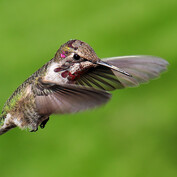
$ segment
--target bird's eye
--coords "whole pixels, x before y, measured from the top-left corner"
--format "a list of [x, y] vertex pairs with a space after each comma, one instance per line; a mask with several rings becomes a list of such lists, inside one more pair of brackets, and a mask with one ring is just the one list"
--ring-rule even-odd
[[80, 56], [78, 54], [74, 54], [73, 58], [76, 60], [79, 60], [80, 58]]

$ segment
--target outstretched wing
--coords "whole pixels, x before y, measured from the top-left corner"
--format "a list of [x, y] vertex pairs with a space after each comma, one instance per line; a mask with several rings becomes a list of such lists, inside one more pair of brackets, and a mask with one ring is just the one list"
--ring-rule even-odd
[[60, 114], [68, 113], [72, 113], [96, 107], [106, 103], [110, 98], [111, 96], [108, 92], [101, 90], [97, 90], [97, 89], [80, 86], [72, 85], [59, 85], [55, 83], [48, 82], [44, 82], [41, 80], [39, 80], [39, 83], [34, 86], [33, 87], [33, 91], [35, 94], [35, 101], [37, 110], [40, 114], [45, 115], [49, 115], [55, 113], [62, 113]]
[[163, 59], [157, 57], [149, 56], [122, 56], [124, 57], [120, 57], [106, 58], [102, 60], [102, 61], [114, 66], [115, 66], [129, 74], [130, 75], [123, 74], [108, 67], [100, 65], [94, 68], [92, 68], [86, 73], [79, 78], [76, 83], [80, 85], [98, 88], [110, 91], [116, 89], [121, 89], [127, 87], [132, 87], [137, 86], [141, 83], [144, 83], [159, 76], [161, 72], [165, 71], [168, 64], [168, 62]]

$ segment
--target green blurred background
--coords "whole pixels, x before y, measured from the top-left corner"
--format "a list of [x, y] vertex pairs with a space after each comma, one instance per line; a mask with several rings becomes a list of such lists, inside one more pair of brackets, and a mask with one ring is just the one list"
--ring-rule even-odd
[[71, 39], [80, 39], [90, 44], [95, 50], [98, 56], [102, 58], [116, 56], [142, 54], [159, 56], [169, 61], [170, 65], [167, 73], [163, 74], [161, 78], [136, 88], [114, 91], [112, 100], [106, 105], [97, 109], [73, 115], [65, 115], [51, 116], [51, 119], [44, 130], [40, 130], [36, 133], [31, 133], [15, 129], [0, 137], [0, 177], [7, 177], [96, 177], [156, 177], [177, 176], [177, 104], [177, 76], [176, 72], [177, 66], [177, 0], [149, 0], [145, 1], [135, 0], [111, 0], [107, 1], [101, 0], [93, 0], [85, 1], [81, 0], [67, 1], [52, 0], [48, 1], [40, 0], [0, 0], [0, 97], [0, 107], [2, 108], [5, 101], [22, 82], [45, 63], [53, 57], [60, 45]]

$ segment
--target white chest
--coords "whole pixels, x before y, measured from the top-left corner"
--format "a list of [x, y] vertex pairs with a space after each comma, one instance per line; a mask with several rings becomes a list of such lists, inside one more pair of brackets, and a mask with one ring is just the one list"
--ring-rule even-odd
[[68, 79], [63, 77], [61, 74], [63, 72], [56, 72], [56, 69], [60, 67], [58, 63], [54, 62], [55, 63], [50, 63], [52, 64], [48, 67], [46, 75], [44, 76], [44, 80], [47, 81], [55, 82], [59, 84], [66, 84], [68, 81]]

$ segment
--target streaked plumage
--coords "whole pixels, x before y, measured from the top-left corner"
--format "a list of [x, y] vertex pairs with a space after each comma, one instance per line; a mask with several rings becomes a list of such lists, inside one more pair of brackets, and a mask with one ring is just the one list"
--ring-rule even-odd
[[53, 58], [24, 82], [12, 95], [5, 104], [0, 118], [2, 122], [2, 125], [0, 129], [0, 135], [15, 127], [20, 127], [21, 129], [28, 128], [32, 131], [37, 131], [38, 127], [44, 128], [51, 114], [59, 114], [72, 113], [96, 107], [106, 103], [110, 99], [111, 95], [108, 91], [130, 87], [138, 86], [141, 83], [147, 82], [149, 80], [158, 77], [161, 72], [165, 71], [168, 64], [168, 62], [160, 58], [151, 56], [130, 56], [107, 58], [100, 60], [92, 48], [87, 44], [79, 40], [71, 40], [62, 45]]

